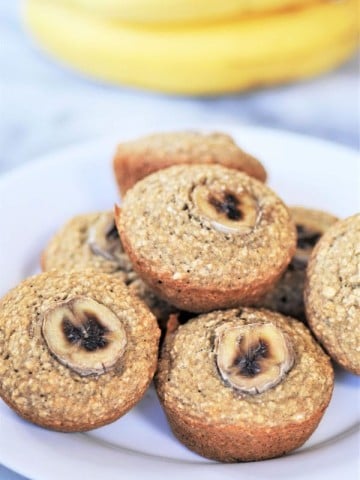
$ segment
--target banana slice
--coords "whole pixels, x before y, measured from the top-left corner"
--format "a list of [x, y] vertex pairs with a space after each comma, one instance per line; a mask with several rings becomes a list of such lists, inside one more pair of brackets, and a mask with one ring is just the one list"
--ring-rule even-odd
[[297, 248], [296, 252], [295, 257], [301, 261], [307, 266], [308, 260], [312, 250], [320, 238], [322, 233], [300, 224], [296, 224], [297, 236]]
[[75, 372], [82, 376], [99, 375], [111, 370], [123, 355], [127, 342], [125, 329], [121, 321], [110, 309], [90, 298], [82, 297], [75, 297], [69, 301], [56, 305], [44, 312], [42, 327], [42, 333], [48, 347], [53, 356], [61, 363]]
[[121, 247], [118, 231], [117, 231], [113, 215], [111, 212], [102, 212], [92, 226], [90, 227], [88, 235], [88, 244], [93, 253], [102, 257], [108, 260], [117, 262], [123, 253]]
[[238, 327], [221, 326], [216, 330], [215, 347], [216, 363], [222, 379], [233, 388], [243, 393], [254, 394], [262, 393], [280, 383], [294, 364], [294, 354], [292, 346], [289, 340], [278, 327], [271, 323], [257, 323]]
[[209, 219], [213, 227], [220, 232], [229, 233], [249, 233], [256, 224], [258, 213], [257, 203], [254, 197], [247, 192], [236, 193], [225, 190], [211, 190], [207, 185], [199, 185], [193, 190], [192, 195], [194, 203], [203, 215]]

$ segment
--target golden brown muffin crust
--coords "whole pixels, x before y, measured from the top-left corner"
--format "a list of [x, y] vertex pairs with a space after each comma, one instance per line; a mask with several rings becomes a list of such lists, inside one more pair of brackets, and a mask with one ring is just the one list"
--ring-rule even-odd
[[133, 141], [120, 144], [117, 149], [113, 163], [115, 176], [122, 196], [138, 181], [155, 171], [178, 164], [189, 164], [198, 163], [205, 164], [218, 163], [231, 168], [242, 171], [263, 182], [266, 180], [266, 171], [258, 160], [238, 147], [230, 136], [222, 133], [203, 134], [199, 132], [186, 131], [178, 132], [154, 134]]
[[[330, 361], [302, 323], [274, 312], [244, 308], [224, 311], [217, 311], [201, 315], [166, 336], [155, 379], [158, 394], [176, 436], [189, 447], [202, 455], [222, 461], [255, 460], [277, 456], [301, 445], [316, 427], [331, 397], [334, 378]], [[220, 375], [215, 363], [214, 344], [215, 329], [221, 325], [235, 326], [259, 323], [271, 322], [288, 335], [295, 351], [295, 363], [281, 383], [260, 394], [252, 395], [241, 393], [226, 385]]]
[[305, 302], [308, 321], [313, 332], [335, 361], [350, 372], [360, 375], [360, 213], [333, 225], [322, 237], [312, 253], [308, 267], [305, 292]]
[[[152, 174], [136, 184], [125, 197], [121, 215], [116, 215], [116, 221], [123, 245], [140, 277], [160, 296], [179, 308], [191, 311], [204, 311], [238, 305], [253, 300], [269, 289], [285, 269], [295, 251], [295, 229], [286, 206], [268, 187], [243, 173], [217, 165], [174, 166]], [[203, 213], [194, 199], [192, 192], [204, 185], [211, 191], [228, 191], [254, 199], [256, 216], [255, 224], [245, 232], [228, 233], [218, 229]]]
[[93, 269], [99, 272], [112, 274], [113, 276], [122, 280], [128, 285], [131, 291], [147, 305], [158, 320], [161, 328], [165, 328], [170, 313], [174, 313], [176, 309], [155, 295], [152, 291], [138, 276], [133, 269], [132, 265], [128, 256], [124, 251], [119, 236], [116, 260], [110, 260], [96, 253], [90, 248], [89, 239], [89, 233], [99, 220], [106, 219], [111, 223], [114, 218], [113, 212], [109, 211], [104, 211], [79, 215], [69, 220], [53, 237], [43, 252], [41, 260], [42, 270], [47, 271], [54, 269], [69, 271], [76, 270]]
[[[47, 428], [62, 431], [84, 431], [109, 423], [115, 420], [125, 413], [141, 398], [150, 382], [156, 367], [159, 331], [154, 317], [136, 297], [132, 296], [122, 282], [109, 275], [89, 271], [65, 273], [53, 271], [29, 278], [10, 291], [0, 302], [0, 395], [5, 402], [24, 418]], [[50, 351], [41, 331], [44, 311], [54, 305], [79, 296], [90, 298], [108, 307], [122, 322], [126, 332], [127, 342], [124, 355], [111, 370], [99, 375], [81, 376], [58, 361]]]
[[112, 220], [114, 214], [110, 211], [104, 212], [96, 212], [78, 215], [72, 218], [63, 225], [54, 235], [44, 250], [41, 259], [41, 264], [43, 271], [48, 271], [52, 269], [63, 270], [74, 270], [93, 269], [103, 273], [112, 274], [126, 282], [131, 278], [132, 267], [129, 259], [125, 252], [118, 259], [113, 261], [96, 254], [91, 250], [89, 242], [89, 231], [96, 223], [100, 217], [105, 216]]

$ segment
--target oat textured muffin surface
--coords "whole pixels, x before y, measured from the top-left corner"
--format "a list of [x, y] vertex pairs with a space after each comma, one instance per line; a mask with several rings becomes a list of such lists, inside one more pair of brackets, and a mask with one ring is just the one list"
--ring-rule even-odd
[[326, 230], [339, 219], [331, 214], [320, 210], [312, 209], [298, 206], [288, 207], [295, 223], [297, 232], [297, 246], [295, 254], [281, 278], [271, 290], [262, 298], [253, 305], [255, 306], [269, 309], [306, 321], [304, 302], [304, 296], [305, 276], [309, 258], [312, 251], [317, 242]]
[[43, 272], [55, 269], [66, 271], [92, 269], [98, 272], [108, 273], [122, 280], [130, 289], [136, 295], [149, 307], [158, 320], [160, 326], [163, 330], [170, 314], [178, 310], [155, 295], [151, 290], [138, 276], [133, 269], [131, 262], [122, 245], [115, 224], [113, 212], [109, 211], [98, 212], [79, 215], [69, 220], [53, 237], [42, 253], [41, 262]]
[[173, 166], [156, 172], [137, 183], [126, 195], [120, 212], [115, 217], [123, 245], [140, 277], [161, 297], [181, 309], [195, 312], [208, 311], [218, 308], [226, 308], [253, 301], [270, 289], [286, 268], [295, 250], [295, 229], [286, 206], [267, 186], [243, 173], [217, 165]]
[[115, 226], [113, 213], [109, 211], [88, 213], [75, 216], [65, 223], [52, 238], [42, 253], [41, 262], [42, 270], [47, 271], [54, 269], [67, 271], [74, 270], [93, 269], [100, 272], [112, 274], [121, 279], [126, 283], [130, 282], [134, 273], [129, 259], [123, 249]]
[[[258, 460], [281, 455], [301, 445], [311, 434], [318, 424], [330, 400], [333, 388], [334, 377], [330, 360], [302, 323], [274, 312], [243, 308], [208, 313], [199, 316], [167, 335], [162, 350], [155, 381], [159, 397], [174, 433], [187, 447], [206, 457], [226, 462]], [[265, 385], [259, 394], [253, 390], [243, 391], [233, 387], [243, 372], [241, 381], [246, 385], [264, 371], [271, 376], [277, 360], [272, 360], [272, 354], [276, 354], [278, 342], [273, 333], [269, 334], [260, 331], [254, 337], [254, 330], [269, 324], [283, 334], [291, 346], [292, 363], [288, 363], [286, 371], [274, 386]], [[230, 352], [232, 365], [224, 379], [218, 355], [225, 354], [217, 346], [219, 332], [235, 332], [224, 341], [226, 358]], [[250, 367], [254, 370], [244, 372], [240, 369]], [[246, 328], [250, 332], [247, 340], [240, 335], [247, 335]]]
[[238, 147], [230, 136], [222, 133], [214, 133], [206, 134], [194, 131], [179, 131], [181, 132], [162, 133], [150, 135], [136, 140], [120, 144], [117, 149], [113, 163], [115, 176], [122, 195], [138, 181], [153, 172], [177, 164], [189, 164], [198, 163], [207, 164], [216, 163], [245, 172], [249, 175], [264, 182], [266, 178], [266, 172], [262, 164], [255, 158]]
[[124, 414], [140, 400], [152, 379], [157, 363], [159, 332], [155, 318], [143, 304], [129, 292], [123, 283], [114, 277], [88, 270], [83, 272], [51, 272], [32, 277], [24, 281], [4, 296], [0, 302], [0, 397], [22, 417], [41, 426], [60, 431], [85, 431], [110, 423]]
[[338, 222], [329, 229], [320, 240], [312, 253], [308, 267], [305, 291], [305, 301], [307, 317], [310, 327], [317, 338], [335, 361], [348, 371], [360, 375], [360, 214], [358, 214]]

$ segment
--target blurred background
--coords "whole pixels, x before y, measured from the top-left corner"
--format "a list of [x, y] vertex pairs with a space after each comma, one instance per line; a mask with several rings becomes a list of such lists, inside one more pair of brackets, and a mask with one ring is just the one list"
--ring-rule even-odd
[[[0, 57], [0, 172], [4, 172], [47, 152], [72, 143], [115, 132], [120, 135], [136, 127], [187, 126], [192, 122], [253, 124], [304, 133], [359, 148], [359, 61], [356, 52], [358, 13], [358, 0], [333, 1], [307, 0], [202, 1], [182, 0], [169, 1], [167, 11], [160, 0], [52, 0], [31, 0], [27, 2], [0, 0], [0, 26], [1, 30]], [[256, 10], [249, 13], [249, 4]]]
[[[192, 124], [202, 122], [207, 125], [232, 123], [256, 125], [297, 132], [340, 143], [354, 149], [359, 149], [360, 100], [358, 43], [359, 0], [170, 0], [166, 2], [159, 0], [0, 0], [0, 175], [45, 154], [70, 144], [114, 133], [121, 136], [138, 129], [187, 128]], [[23, 478], [0, 466], [0, 479], [13, 480]]]

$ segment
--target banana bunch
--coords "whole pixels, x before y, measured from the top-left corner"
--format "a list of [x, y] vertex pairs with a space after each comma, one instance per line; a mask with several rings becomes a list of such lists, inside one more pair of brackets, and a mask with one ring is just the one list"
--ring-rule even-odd
[[63, 0], [68, 5], [77, 8], [81, 8], [106, 18], [115, 18], [125, 22], [150, 24], [163, 23], [204, 22], [230, 19], [248, 14], [290, 8], [310, 3], [314, 0], [195, 0], [119, 0]]
[[[157, 0], [27, 0], [24, 12], [25, 23], [44, 50], [83, 73], [111, 83], [122, 84], [176, 94], [201, 95], [225, 93], [284, 82], [316, 75], [336, 66], [350, 56], [357, 46], [359, 0], [238, 0], [176, 0], [165, 2]], [[269, 13], [270, 8], [293, 7]]]

